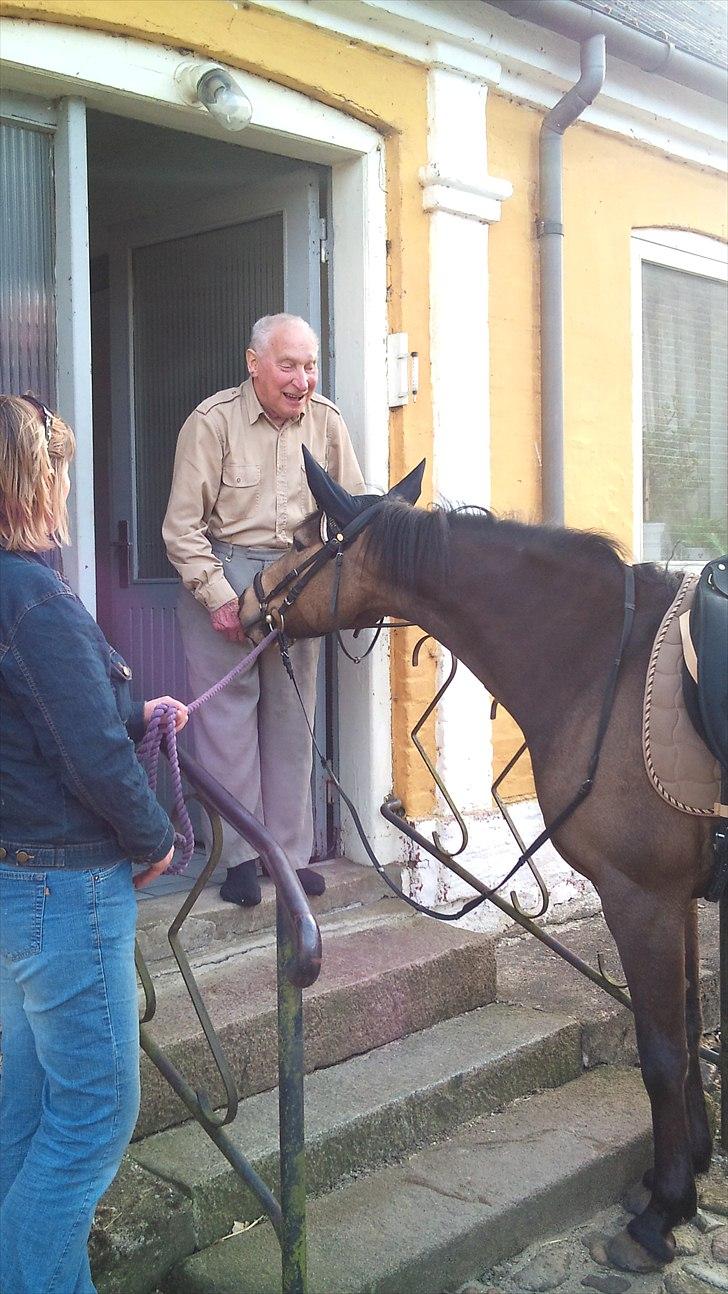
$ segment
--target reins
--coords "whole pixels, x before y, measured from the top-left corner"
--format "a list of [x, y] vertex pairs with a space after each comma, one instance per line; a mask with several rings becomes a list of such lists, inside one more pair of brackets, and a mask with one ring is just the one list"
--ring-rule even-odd
[[[337, 608], [344, 548], [373, 521], [380, 508], [376, 503], [340, 530], [300, 567], [290, 572], [266, 595], [263, 590], [261, 572], [257, 573], [253, 584], [262, 617], [271, 629], [276, 628], [269, 608], [271, 600], [296, 580], [277, 612], [280, 621], [279, 646], [284, 666], [294, 686], [318, 758], [348, 808], [358, 835], [371, 862], [389, 888], [415, 910], [438, 920], [449, 921], [458, 920], [497, 893], [533, 856], [573, 814], [590, 793], [593, 788], [602, 748], [612, 711], [622, 659], [632, 628], [635, 610], [635, 580], [633, 566], [619, 562], [624, 572], [624, 594], [621, 632], [604, 691], [595, 741], [586, 776], [571, 800], [520, 855], [510, 870], [496, 886], [465, 902], [456, 913], [442, 913], [418, 902], [403, 892], [390, 878], [373, 850], [356, 809], [319, 746], [310, 723], [293, 670], [282, 610], [290, 608], [313, 577], [330, 560], [336, 561], [332, 588], [331, 613], [334, 618]], [[401, 830], [434, 854], [432, 847], [416, 832], [402, 824]], [[358, 663], [373, 649], [382, 626], [381, 621], [375, 637], [362, 657], [354, 658], [344, 649], [337, 629], [339, 642], [348, 657]], [[387, 820], [393, 821], [393, 815], [387, 814]]]

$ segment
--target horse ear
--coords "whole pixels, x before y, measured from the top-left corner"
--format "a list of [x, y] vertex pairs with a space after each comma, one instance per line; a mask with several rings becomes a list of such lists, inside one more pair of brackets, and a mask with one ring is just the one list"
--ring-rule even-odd
[[321, 512], [334, 518], [339, 525], [344, 525], [356, 515], [359, 509], [355, 498], [340, 485], [331, 479], [327, 472], [318, 464], [306, 447], [302, 446], [304, 465], [309, 487], [316, 503]]
[[426, 458], [397, 484], [388, 491], [389, 497], [394, 496], [414, 505], [420, 497], [423, 477], [426, 465]]

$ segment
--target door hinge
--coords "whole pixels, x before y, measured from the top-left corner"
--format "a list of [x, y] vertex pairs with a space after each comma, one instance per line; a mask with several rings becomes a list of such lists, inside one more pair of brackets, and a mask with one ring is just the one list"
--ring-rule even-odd
[[328, 245], [328, 234], [327, 219], [322, 216], [319, 221], [320, 259], [322, 264], [326, 264], [328, 261], [329, 250]]

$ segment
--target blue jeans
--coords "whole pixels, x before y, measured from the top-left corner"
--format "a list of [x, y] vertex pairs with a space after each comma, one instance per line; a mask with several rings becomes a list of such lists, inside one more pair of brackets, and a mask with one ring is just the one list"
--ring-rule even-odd
[[88, 1261], [87, 1242], [96, 1204], [114, 1177], [133, 1130], [139, 1109], [138, 992], [133, 958], [136, 910], [130, 862], [81, 871], [0, 865], [0, 1022], [2, 1026], [2, 1073], [0, 1079], [0, 1288], [4, 1294], [95, 1294]]

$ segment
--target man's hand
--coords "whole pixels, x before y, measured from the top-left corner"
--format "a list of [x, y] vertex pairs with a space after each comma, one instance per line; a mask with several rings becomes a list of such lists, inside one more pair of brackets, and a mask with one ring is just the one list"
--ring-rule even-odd
[[170, 865], [173, 859], [174, 851], [174, 845], [163, 858], [144, 870], [138, 873], [133, 876], [133, 886], [138, 889], [146, 887], [149, 884], [158, 876], [164, 873]]
[[237, 599], [233, 599], [214, 611], [210, 612], [211, 621], [214, 629], [225, 636], [230, 641], [245, 644], [247, 640], [239, 619], [239, 608]]
[[175, 733], [181, 731], [189, 720], [188, 706], [178, 700], [169, 696], [162, 696], [144, 703], [143, 715], [145, 727], [148, 725], [154, 713], [155, 708], [160, 705], [165, 705], [175, 710]]

